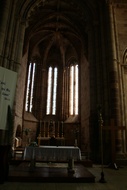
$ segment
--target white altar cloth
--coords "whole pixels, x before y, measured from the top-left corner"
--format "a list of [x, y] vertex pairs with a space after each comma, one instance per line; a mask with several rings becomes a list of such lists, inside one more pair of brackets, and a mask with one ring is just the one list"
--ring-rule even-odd
[[32, 147], [28, 146], [30, 147], [26, 147], [24, 151], [24, 159], [27, 160], [31, 160], [35, 159], [37, 161], [68, 161], [70, 159], [74, 159], [74, 161], [81, 160], [81, 152], [79, 148], [78, 147], [68, 146], [46, 146]]

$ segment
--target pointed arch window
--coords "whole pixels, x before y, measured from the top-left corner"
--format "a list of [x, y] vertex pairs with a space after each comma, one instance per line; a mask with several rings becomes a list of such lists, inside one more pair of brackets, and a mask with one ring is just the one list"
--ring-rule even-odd
[[26, 100], [25, 107], [25, 111], [32, 112], [33, 102], [33, 91], [34, 87], [35, 73], [36, 65], [37, 64], [33, 63], [30, 62], [28, 70], [27, 86], [26, 91]]
[[58, 74], [58, 68], [56, 67], [52, 67], [50, 66], [48, 70], [48, 81], [47, 96], [47, 100], [46, 113], [47, 115], [51, 114], [49, 115], [56, 115], [56, 104], [57, 90], [57, 86], [58, 80], [57, 82]]
[[70, 69], [70, 77], [69, 92], [69, 115], [78, 115], [78, 109], [79, 95], [78, 96], [79, 88], [79, 84], [78, 86], [79, 82], [78, 83], [79, 79], [79, 75], [78, 64], [74, 64], [76, 65], [71, 65], [69, 69]]

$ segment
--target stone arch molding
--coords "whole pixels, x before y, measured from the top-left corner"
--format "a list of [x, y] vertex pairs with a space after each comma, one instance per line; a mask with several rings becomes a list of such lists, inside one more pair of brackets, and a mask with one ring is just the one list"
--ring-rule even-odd
[[[43, 7], [49, 3], [52, 3], [54, 0], [38, 0], [34, 1], [28, 0], [24, 0], [22, 1], [17, 1], [18, 4], [17, 13], [18, 14], [23, 18], [26, 19], [30, 18], [31, 14], [36, 10], [41, 6], [43, 6]], [[97, 4], [98, 6], [99, 1], [97, 0], [91, 0], [87, 1], [87, 0], [82, 1], [72, 0], [68, 2], [68, 0], [64, 0], [63, 2], [71, 5], [72, 6], [77, 6], [77, 8], [79, 11], [80, 13], [80, 9], [83, 10], [85, 8], [86, 11], [82, 14], [85, 14], [85, 17], [92, 15], [92, 18], [96, 18], [97, 12], [95, 9], [95, 5]], [[62, 0], [57, 0], [57, 1], [55, 0], [55, 1], [55, 2], [60, 3], [61, 1]]]
[[[96, 4], [91, 1], [86, 1], [82, 2], [82, 1], [78, 2], [75, 0], [69, 2], [66, 0], [59, 1], [53, 0], [42, 0], [32, 1], [26, 0], [28, 1], [23, 1], [19, 4], [18, 5], [17, 13], [22, 19], [27, 21], [27, 25], [26, 29], [27, 31], [29, 30], [27, 37], [27, 40], [33, 39], [31, 41], [36, 39], [36, 44], [39, 44], [43, 37], [44, 41], [47, 38], [44, 32], [42, 35], [42, 30], [44, 31], [44, 25], [45, 27], [45, 31], [47, 26], [46, 26], [45, 22], [49, 24], [50, 25], [52, 24], [50, 20], [51, 19], [56, 19], [56, 28], [53, 29], [56, 30], [52, 39], [47, 46], [47, 50], [53, 44], [56, 39], [56, 38], [60, 38], [59, 31], [59, 24], [67, 31], [66, 34], [68, 37], [64, 38], [63, 45], [64, 46], [66, 46], [68, 42], [74, 46], [73, 41], [74, 38], [77, 41], [76, 46], [83, 46], [83, 48], [86, 48], [86, 39], [88, 30], [90, 23], [91, 25], [91, 20], [94, 24], [94, 20], [97, 20], [97, 15], [98, 15], [94, 6]], [[37, 20], [37, 23], [34, 19], [38, 16], [37, 14], [39, 13], [39, 16], [41, 10], [45, 12], [46, 11], [48, 6], [51, 6], [51, 14], [46, 15], [46, 19], [44, 20], [45, 15], [41, 14], [42, 18]], [[55, 4], [56, 8], [56, 13], [53, 13], [52, 8]], [[73, 13], [73, 11], [71, 15], [70, 13], [70, 8], [75, 11], [75, 17]], [[74, 37], [70, 40], [69, 41], [70, 36]], [[33, 25], [32, 26], [31, 22], [35, 21]], [[41, 38], [37, 38], [36, 34]], [[32, 46], [32, 41], [30, 45]], [[77, 22], [80, 21], [80, 23]]]
[[[121, 71], [122, 75], [122, 86], [123, 90], [122, 95], [122, 101], [123, 103], [122, 105], [123, 109], [122, 107], [123, 111], [123, 116], [122, 114], [123, 117], [124, 125], [127, 126], [127, 116], [126, 118], [127, 114], [127, 84], [126, 86], [127, 82], [127, 48], [126, 48], [123, 54], [123, 58], [121, 66], [121, 69], [122, 73]], [[126, 145], [125, 146], [126, 148]]]
[[123, 55], [123, 64], [127, 65], [127, 48], [126, 48]]

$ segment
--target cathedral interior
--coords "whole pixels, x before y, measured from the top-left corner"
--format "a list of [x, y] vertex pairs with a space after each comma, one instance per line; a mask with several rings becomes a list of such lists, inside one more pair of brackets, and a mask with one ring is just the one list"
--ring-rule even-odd
[[[10, 145], [14, 148], [19, 147], [24, 147], [33, 142], [43, 145], [49, 145], [51, 136], [57, 140], [58, 145], [71, 146], [77, 145], [83, 154], [94, 162], [100, 162], [101, 158], [102, 144], [104, 151], [104, 162], [107, 163], [125, 158], [126, 160], [127, 146], [127, 69], [127, 0], [55, 0], [1, 0], [0, 13], [0, 69], [8, 70], [17, 74], [15, 88], [9, 90], [14, 93], [13, 104], [6, 100], [5, 104], [0, 104], [0, 145]], [[0, 102], [2, 102], [3, 90], [3, 78], [0, 78], [0, 83], [1, 87], [0, 94]], [[2, 126], [3, 118], [6, 118], [5, 127]], [[3, 115], [5, 105], [6, 117]], [[12, 80], [11, 76], [8, 80]]]

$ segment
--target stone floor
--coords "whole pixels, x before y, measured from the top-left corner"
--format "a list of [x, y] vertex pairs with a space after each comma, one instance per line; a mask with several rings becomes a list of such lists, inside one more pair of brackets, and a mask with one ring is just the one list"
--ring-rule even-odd
[[30, 182], [32, 183], [22, 182], [5, 182], [4, 184], [0, 184], [0, 190], [127, 190], [127, 166], [120, 167], [118, 170], [113, 169], [106, 166], [103, 168], [104, 178], [106, 182], [107, 183], [100, 183], [99, 180], [101, 179], [101, 175], [102, 169], [100, 165], [93, 165], [93, 167], [86, 168], [95, 176], [95, 183], [61, 183], [57, 182], [51, 183], [38, 183]]

